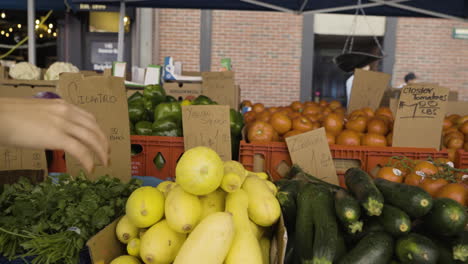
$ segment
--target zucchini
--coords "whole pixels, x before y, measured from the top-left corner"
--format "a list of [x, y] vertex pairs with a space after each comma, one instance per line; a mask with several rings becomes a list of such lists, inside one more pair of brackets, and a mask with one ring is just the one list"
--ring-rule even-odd
[[410, 232], [411, 226], [411, 220], [409, 216], [403, 211], [393, 206], [389, 205], [385, 205], [382, 213], [378, 218], [379, 222], [381, 223], [385, 230], [393, 236], [401, 236], [406, 234]]
[[351, 168], [346, 171], [345, 176], [345, 182], [347, 187], [354, 195], [360, 203], [364, 208], [369, 216], [377, 216], [381, 214], [384, 202], [384, 199], [382, 195], [375, 185], [371, 177], [367, 173], [362, 170], [358, 168]]
[[455, 243], [453, 247], [453, 255], [454, 259], [464, 261], [462, 262], [468, 261], [468, 231], [464, 229], [464, 231], [460, 233], [455, 241]]
[[430, 239], [431, 239], [437, 248], [439, 255], [438, 259], [437, 264], [458, 264], [462, 262], [455, 260], [454, 260], [451, 249], [447, 244], [431, 237]]
[[294, 164], [291, 168], [288, 175], [288, 178], [291, 179], [300, 181], [313, 183], [321, 185], [327, 188], [331, 191], [334, 192], [344, 188], [341, 187], [327, 182], [326, 182], [309, 174], [304, 171], [296, 164]]
[[403, 237], [402, 237], [397, 241], [395, 251], [396, 249], [396, 254], [401, 262], [405, 263], [426, 264], [437, 264], [439, 253], [438, 249], [432, 241], [428, 238], [419, 234], [411, 233]]
[[337, 263], [342, 264], [388, 264], [392, 258], [393, 254], [393, 246], [394, 242], [392, 237], [384, 232], [372, 232], [366, 236]]
[[464, 207], [457, 202], [451, 199], [447, 198], [437, 198], [439, 199], [434, 199], [433, 206], [431, 210], [423, 219], [425, 227], [433, 233], [438, 235], [445, 236], [452, 236], [456, 235], [464, 230], [466, 224], [467, 218], [466, 212]]
[[289, 181], [289, 183], [282, 185], [276, 195], [276, 197], [281, 205], [281, 209], [284, 219], [286, 228], [289, 234], [295, 231], [296, 216], [296, 212], [297, 208], [296, 203], [297, 193], [300, 183], [297, 181]]
[[352, 247], [356, 245], [360, 240], [371, 233], [376, 232], [385, 232], [385, 230], [381, 223], [380, 223], [376, 217], [368, 217], [363, 219], [363, 228], [362, 232], [360, 232], [353, 234], [346, 233], [345, 236], [346, 241], [348, 245], [348, 246]]
[[[336, 254], [338, 230], [338, 227], [334, 210], [334, 196], [329, 190], [320, 185], [312, 185], [311, 191], [314, 193], [314, 198], [309, 203], [309, 205], [312, 209], [312, 219], [314, 227], [313, 258], [312, 264], [332, 264]], [[300, 233], [301, 229], [295, 229]]]
[[377, 187], [380, 191], [384, 197], [386, 203], [390, 204], [404, 211], [411, 217], [416, 218], [421, 217], [425, 215], [429, 212], [432, 207], [433, 202], [431, 196], [423, 189], [419, 187], [400, 183], [393, 182], [380, 178], [374, 180]]
[[294, 252], [295, 258], [294, 263], [312, 263], [313, 253], [313, 243], [314, 231], [312, 218], [313, 214], [312, 206], [309, 206], [315, 197], [315, 189], [312, 184], [309, 183], [302, 187], [299, 192], [297, 196], [297, 205], [296, 226], [295, 230], [301, 230], [295, 234]]
[[361, 210], [358, 201], [344, 190], [340, 190], [335, 193], [335, 212], [337, 217], [341, 223], [348, 232], [353, 234], [357, 232], [361, 232], [362, 230], [363, 222], [359, 220], [361, 214]]
[[342, 257], [346, 254], [347, 250], [345, 240], [342, 232], [340, 231], [342, 230], [338, 230], [337, 236], [336, 253], [334, 259], [334, 263], [338, 261]]
[[284, 264], [293, 264], [294, 262], [294, 243], [295, 239], [294, 237], [294, 233], [289, 233], [288, 231], [287, 235], [288, 239], [287, 244], [285, 255]]

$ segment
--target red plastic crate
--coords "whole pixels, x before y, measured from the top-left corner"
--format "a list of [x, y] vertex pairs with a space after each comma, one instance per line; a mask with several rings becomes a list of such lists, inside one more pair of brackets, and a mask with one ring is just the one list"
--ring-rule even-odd
[[[330, 148], [339, 179], [340, 185], [344, 186], [344, 174], [346, 170], [352, 167], [359, 167], [365, 171], [369, 172], [378, 165], [385, 165], [391, 156], [404, 156], [414, 159], [424, 159], [428, 157], [437, 158], [447, 158], [449, 154], [445, 151], [438, 151], [434, 149], [420, 148], [373, 147], [357, 146], [348, 146], [332, 145]], [[281, 142], [259, 143], [247, 143], [242, 140], [240, 148], [240, 161], [248, 170], [254, 170], [254, 164], [255, 156], [259, 154], [258, 162], [262, 163], [257, 170], [264, 170], [270, 174], [274, 180], [280, 179], [291, 165], [291, 161], [286, 143]]]
[[457, 168], [464, 169], [468, 169], [468, 152], [464, 151], [463, 149], [459, 149], [457, 152], [455, 164], [456, 169]]
[[[131, 135], [131, 145], [140, 145], [142, 149], [141, 152], [131, 157], [131, 170], [133, 176], [152, 176], [164, 180], [175, 177], [175, 168], [178, 160], [184, 151], [184, 144], [183, 137], [172, 137], [150, 136], [143, 136]], [[49, 172], [62, 173], [66, 172], [65, 156], [63, 151], [54, 151], [53, 160], [49, 169]], [[165, 160], [165, 165], [160, 169], [155, 166], [153, 161], [159, 152]]]
[[[137, 176], [150, 176], [165, 180], [171, 178], [175, 178], [175, 168], [178, 160], [184, 152], [184, 142], [183, 137], [173, 137], [151, 136], [131, 136], [132, 145], [138, 144], [142, 146], [142, 152], [132, 156], [132, 175]], [[153, 161], [159, 153], [166, 160], [164, 165], [161, 169], [157, 168]]]

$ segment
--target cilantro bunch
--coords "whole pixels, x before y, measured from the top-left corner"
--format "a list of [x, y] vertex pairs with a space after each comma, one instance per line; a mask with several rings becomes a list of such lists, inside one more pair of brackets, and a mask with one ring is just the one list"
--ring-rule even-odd
[[126, 201], [130, 194], [142, 184], [138, 180], [133, 180], [128, 183], [123, 183], [119, 180], [105, 176], [93, 182], [86, 179], [83, 174], [73, 180], [67, 175], [62, 175], [57, 178], [50, 178], [40, 184], [34, 185], [24, 178], [15, 184], [0, 186], [0, 254], [10, 259], [18, 257], [25, 257], [34, 256], [33, 264], [50, 264], [54, 263], [67, 264], [75, 264], [79, 262], [79, 254], [88, 239], [125, 212]]

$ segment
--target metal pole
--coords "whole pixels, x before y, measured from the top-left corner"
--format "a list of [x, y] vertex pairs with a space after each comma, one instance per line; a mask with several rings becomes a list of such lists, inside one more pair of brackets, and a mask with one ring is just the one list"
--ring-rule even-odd
[[118, 53], [117, 60], [119, 61], [123, 61], [124, 55], [124, 37], [125, 31], [124, 27], [125, 7], [125, 0], [121, 0], [120, 3], [120, 12], [119, 23], [118, 42]]
[[35, 38], [35, 0], [28, 0], [27, 4], [28, 4], [27, 8], [28, 24], [28, 60], [31, 64], [36, 65], [36, 59]]

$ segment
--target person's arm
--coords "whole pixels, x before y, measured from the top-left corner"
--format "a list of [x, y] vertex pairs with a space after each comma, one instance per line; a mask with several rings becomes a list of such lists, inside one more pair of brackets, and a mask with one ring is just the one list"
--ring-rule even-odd
[[35, 149], [61, 149], [70, 154], [82, 163], [83, 167], [89, 172], [94, 168], [94, 162], [92, 152], [95, 152], [101, 161], [107, 166], [109, 157], [109, 144], [105, 135], [99, 127], [94, 116], [82, 109], [66, 102], [60, 99], [54, 99], [50, 100], [40, 99], [0, 98], [0, 145], [20, 147]]

